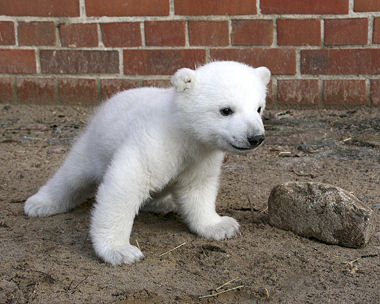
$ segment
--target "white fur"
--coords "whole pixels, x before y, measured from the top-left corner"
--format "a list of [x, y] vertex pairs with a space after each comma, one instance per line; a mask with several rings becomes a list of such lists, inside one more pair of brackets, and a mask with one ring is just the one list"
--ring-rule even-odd
[[[213, 62], [195, 70], [181, 69], [172, 77], [173, 88], [166, 89], [150, 88], [133, 89], [118, 93], [100, 107], [85, 131], [75, 143], [63, 164], [51, 179], [25, 202], [25, 213], [30, 216], [47, 216], [68, 211], [80, 203], [99, 185], [96, 200], [92, 213], [90, 233], [96, 254], [111, 264], [132, 263], [142, 259], [143, 255], [139, 249], [130, 244], [129, 240], [134, 218], [141, 208], [166, 212], [178, 210], [191, 231], [205, 238], [219, 240], [233, 237], [239, 232], [239, 225], [234, 218], [217, 215], [215, 207], [221, 165], [225, 151], [240, 153], [251, 147], [246, 137], [265, 134], [261, 114], [265, 106], [266, 85], [269, 81], [270, 73], [266, 68], [254, 69], [246, 65], [234, 62]], [[235, 112], [229, 116], [222, 116], [220, 110], [224, 107], [229, 107]], [[261, 106], [261, 113], [257, 112]]]

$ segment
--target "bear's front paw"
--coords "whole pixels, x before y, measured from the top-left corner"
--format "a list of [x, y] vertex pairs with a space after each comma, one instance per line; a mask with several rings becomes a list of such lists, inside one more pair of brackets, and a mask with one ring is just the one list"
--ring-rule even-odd
[[127, 264], [131, 264], [139, 261], [143, 259], [144, 257], [143, 253], [135, 246], [129, 244], [124, 247], [120, 248], [102, 248], [101, 250], [97, 250], [98, 255], [106, 262], [107, 262], [113, 265]]
[[218, 222], [212, 225], [208, 225], [198, 233], [202, 236], [208, 239], [219, 240], [227, 239], [228, 238], [232, 238], [238, 234], [240, 225], [238, 223], [234, 218], [226, 216], [222, 216]]

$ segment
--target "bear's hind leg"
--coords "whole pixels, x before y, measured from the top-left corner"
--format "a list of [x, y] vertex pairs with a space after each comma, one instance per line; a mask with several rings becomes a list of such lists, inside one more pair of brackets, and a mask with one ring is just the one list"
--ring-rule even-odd
[[87, 159], [83, 143], [79, 141], [74, 146], [61, 167], [57, 171], [54, 175], [45, 185], [41, 187], [37, 193], [27, 199], [25, 203], [24, 210], [26, 215], [34, 217], [41, 217], [66, 212], [73, 208], [85, 200], [95, 189], [97, 183], [95, 175], [91, 168], [91, 165]]
[[171, 194], [170, 193], [159, 197], [154, 197], [150, 200], [145, 203], [141, 210], [144, 212], [150, 212], [158, 214], [167, 214], [171, 212], [177, 212], [177, 206]]

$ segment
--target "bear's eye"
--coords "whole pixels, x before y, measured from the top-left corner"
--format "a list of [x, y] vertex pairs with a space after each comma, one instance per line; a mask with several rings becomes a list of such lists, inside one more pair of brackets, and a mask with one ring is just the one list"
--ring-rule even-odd
[[232, 109], [228, 107], [224, 108], [223, 107], [220, 111], [221, 115], [226, 116], [232, 115], [234, 113]]
[[259, 107], [257, 110], [258, 113], [261, 114], [262, 107]]

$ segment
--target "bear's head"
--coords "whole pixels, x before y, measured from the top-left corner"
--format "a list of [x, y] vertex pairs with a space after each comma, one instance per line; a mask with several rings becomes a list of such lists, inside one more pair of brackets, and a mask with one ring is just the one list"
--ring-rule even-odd
[[184, 130], [205, 144], [215, 146], [224, 151], [235, 152], [246, 152], [259, 146], [264, 139], [264, 128], [262, 120], [262, 115], [265, 108], [266, 87], [270, 80], [270, 71], [265, 67], [254, 68], [241, 63], [230, 61], [215, 61], [193, 70], [185, 68], [179, 70], [173, 75], [171, 82], [175, 90], [175, 105]]

